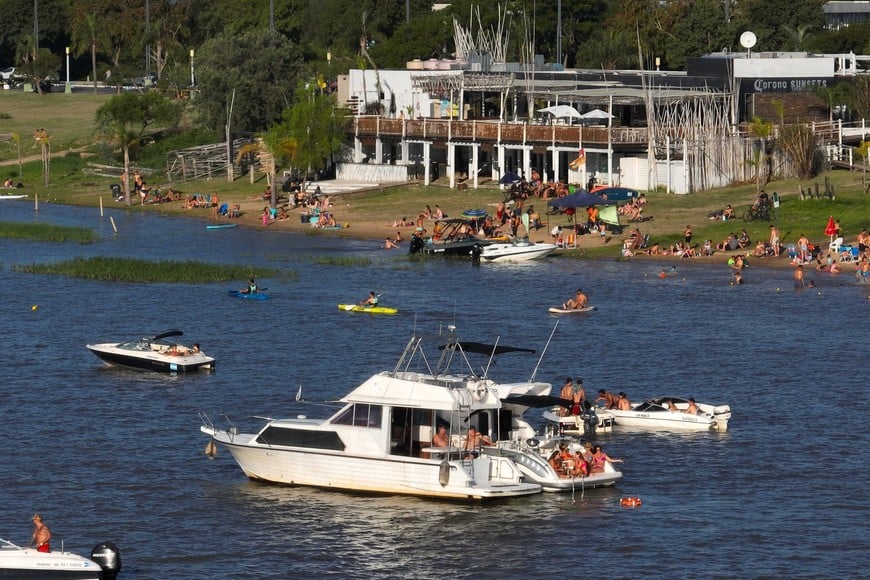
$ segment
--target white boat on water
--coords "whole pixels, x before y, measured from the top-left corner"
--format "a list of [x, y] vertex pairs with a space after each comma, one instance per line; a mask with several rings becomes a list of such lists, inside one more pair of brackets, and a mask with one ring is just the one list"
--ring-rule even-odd
[[0, 578], [62, 580], [114, 580], [121, 568], [120, 556], [115, 545], [107, 542], [97, 545], [93, 550], [90, 559], [64, 550], [45, 552], [40, 552], [33, 548], [19, 546], [0, 537]]
[[[466, 434], [469, 427], [474, 427], [482, 434], [497, 440], [502, 406], [494, 381], [483, 370], [482, 376], [475, 373], [466, 355], [465, 347], [474, 343], [459, 343], [450, 329], [451, 334], [436, 339], [441, 345], [437, 363], [432, 367], [423, 350], [424, 336], [412, 336], [394, 369], [377, 373], [339, 400], [344, 406], [325, 419], [310, 419], [303, 415], [288, 419], [269, 419], [258, 432], [242, 433], [235, 425], [220, 429], [204, 414], [201, 430], [219, 445], [228, 449], [245, 474], [251, 479], [283, 484], [321, 487], [360, 492], [388, 493], [461, 500], [486, 500], [527, 495], [541, 492], [541, 484], [523, 481], [523, 473], [507, 454], [491, 454], [467, 448]], [[450, 444], [447, 448], [433, 446], [433, 436], [442, 425], [447, 428]], [[466, 363], [467, 370], [455, 375], [450, 368], [452, 362], [458, 364]]]
[[670, 396], [660, 396], [637, 403], [631, 405], [631, 410], [623, 411], [615, 409], [608, 410], [613, 416], [616, 427], [627, 427], [641, 429], [653, 429], [683, 431], [702, 431], [713, 430], [726, 431], [728, 427], [728, 422], [731, 417], [730, 405], [715, 405], [704, 403], [696, 403], [698, 413], [687, 413], [690, 403], [686, 398]]
[[505, 242], [493, 242], [488, 245], [473, 249], [472, 253], [477, 252], [481, 262], [514, 262], [527, 261], [542, 258], [554, 252], [557, 248], [556, 244], [546, 243], [535, 243], [526, 238], [515, 238]]
[[[564, 444], [572, 455], [583, 449], [583, 442], [579, 435], [594, 436], [599, 418], [593, 413], [584, 415], [561, 417], [553, 408], [566, 408], [570, 404], [561, 398], [549, 396], [552, 387], [548, 383], [546, 389], [538, 387], [539, 383], [498, 384], [505, 410], [510, 413], [511, 424], [509, 437], [498, 442], [498, 452], [511, 458], [520, 468], [527, 480], [539, 483], [546, 492], [570, 491], [615, 485], [623, 476], [609, 461], [605, 463], [603, 472], [574, 477], [570, 475], [573, 464], [567, 463], [565, 471], [557, 472], [547, 459]], [[525, 418], [526, 411], [533, 407], [550, 409], [542, 414], [548, 425], [540, 436]], [[570, 428], [561, 429], [557, 427], [559, 418], [570, 422]], [[493, 449], [487, 448], [486, 453], [496, 453]]]
[[203, 369], [214, 370], [215, 359], [196, 349], [177, 344], [175, 338], [182, 335], [182, 331], [173, 330], [154, 336], [148, 336], [126, 342], [93, 344], [86, 345], [88, 349], [108, 366], [117, 366], [140, 370], [168, 372], [185, 372]]

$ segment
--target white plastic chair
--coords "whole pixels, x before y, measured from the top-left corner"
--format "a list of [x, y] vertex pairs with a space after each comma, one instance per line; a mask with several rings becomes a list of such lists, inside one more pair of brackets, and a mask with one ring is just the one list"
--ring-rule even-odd
[[843, 237], [839, 237], [829, 243], [829, 250], [835, 253], [838, 253], [843, 244]]

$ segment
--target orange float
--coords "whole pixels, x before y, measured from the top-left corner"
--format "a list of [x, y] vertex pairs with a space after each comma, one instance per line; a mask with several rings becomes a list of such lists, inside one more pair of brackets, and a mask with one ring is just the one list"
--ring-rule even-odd
[[642, 500], [638, 497], [624, 497], [620, 499], [620, 506], [627, 508], [634, 508], [642, 506]]

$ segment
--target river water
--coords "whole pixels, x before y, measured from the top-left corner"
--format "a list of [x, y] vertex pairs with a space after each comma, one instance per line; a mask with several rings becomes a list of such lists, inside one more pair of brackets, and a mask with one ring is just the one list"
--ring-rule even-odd
[[[793, 291], [790, 271], [749, 267], [744, 286], [732, 286], [725, 267], [679, 264], [676, 274], [660, 280], [656, 262], [549, 260], [514, 266], [434, 260], [410, 261], [404, 253], [380, 250], [378, 242], [243, 229], [207, 231], [201, 221], [141, 214], [44, 204], [4, 201], [0, 219], [93, 227], [101, 239], [86, 245], [0, 240], [0, 283], [6, 289], [0, 406], [4, 424], [0, 469], [2, 537], [26, 545], [33, 511], [41, 511], [54, 533], [53, 545], [86, 554], [101, 540], [117, 542], [124, 562], [121, 578], [312, 577], [317, 575], [438, 578], [601, 575], [616, 577], [859, 577], [868, 551], [866, 392], [868, 293], [851, 275], [817, 275], [814, 290]], [[432, 331], [454, 323], [462, 338], [538, 349], [538, 355], [501, 358], [491, 374], [502, 381], [527, 379], [556, 322], [545, 308], [562, 301], [580, 286], [600, 309], [587, 317], [560, 320], [536, 378], [560, 385], [566, 376], [582, 377], [588, 394], [600, 388], [625, 391], [633, 400], [665, 393], [692, 396], [701, 401], [730, 404], [733, 416], [728, 433], [662, 434], [616, 432], [599, 437], [608, 454], [623, 459], [624, 478], [617, 488], [535, 496], [491, 505], [469, 505], [274, 486], [248, 482], [225, 449], [209, 460], [197, 413], [226, 414], [244, 428], [262, 424], [255, 416], [324, 416], [333, 401], [379, 370], [392, 368], [413, 329]], [[274, 297], [266, 302], [231, 299], [225, 291], [243, 284], [119, 284], [16, 273], [12, 265], [96, 255], [266, 265], [297, 274], [259, 281]], [[84, 346], [89, 342], [119, 341], [178, 327], [218, 360], [217, 371], [181, 377], [106, 369]], [[363, 299], [371, 289], [402, 312], [392, 318], [338, 312], [336, 303]], [[321, 256], [369, 258], [370, 265], [324, 265]], [[642, 497], [641, 509], [619, 508], [620, 496]], [[300, 384], [308, 403], [293, 401]]]

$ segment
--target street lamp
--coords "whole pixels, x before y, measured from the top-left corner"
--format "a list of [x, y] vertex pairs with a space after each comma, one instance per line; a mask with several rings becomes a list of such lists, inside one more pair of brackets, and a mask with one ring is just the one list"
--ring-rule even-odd
[[195, 86], [195, 81], [194, 62], [195, 50], [190, 48], [190, 77], [191, 81], [190, 84], [192, 90]]
[[65, 93], [71, 93], [70, 78], [70, 48], [68, 45], [65, 49], [66, 57], [66, 78]]

